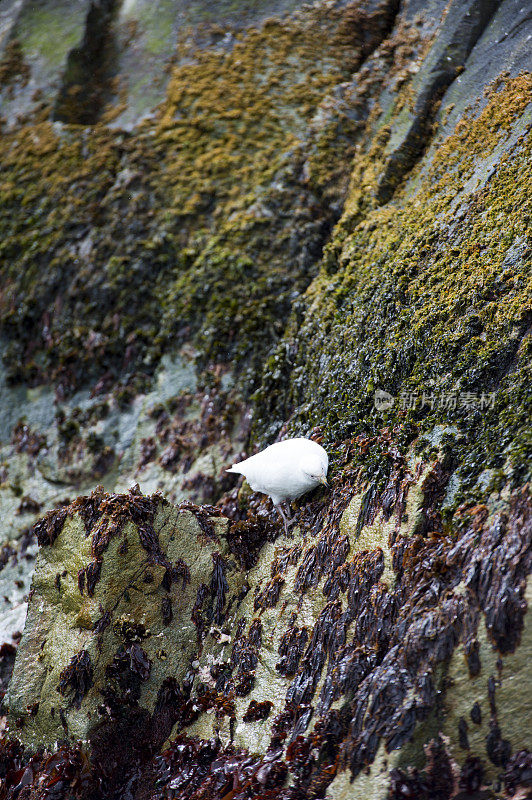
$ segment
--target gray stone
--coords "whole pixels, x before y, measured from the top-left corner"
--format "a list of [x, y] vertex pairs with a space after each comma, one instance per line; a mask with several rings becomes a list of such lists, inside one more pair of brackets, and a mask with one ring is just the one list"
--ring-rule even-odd
[[21, 3], [13, 3], [10, 8], [5, 10], [5, 26], [9, 31], [3, 42], [4, 54], [10, 42], [18, 42], [23, 61], [29, 68], [29, 75], [26, 83], [13, 79], [7, 87], [0, 87], [2, 106], [2, 115], [13, 125], [17, 118], [33, 111], [42, 103], [53, 104], [61, 87], [68, 57], [72, 50], [80, 45], [84, 37], [87, 13], [91, 5], [90, 0], [68, 0], [28, 2]]
[[390, 199], [395, 188], [420, 155], [427, 140], [430, 110], [436, 99], [454, 80], [466, 62], [467, 58], [484, 29], [488, 24], [497, 4], [496, 0], [457, 0], [450, 4], [433, 45], [423, 61], [422, 67], [412, 80], [411, 90], [415, 99], [401, 110], [394, 120], [393, 129], [385, 150], [385, 165], [378, 182], [377, 199], [382, 205]]

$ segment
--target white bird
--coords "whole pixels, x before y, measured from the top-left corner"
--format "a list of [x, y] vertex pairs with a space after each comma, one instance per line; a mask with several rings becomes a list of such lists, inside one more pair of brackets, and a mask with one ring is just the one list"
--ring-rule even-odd
[[225, 471], [244, 475], [253, 491], [264, 493], [270, 497], [284, 521], [286, 533], [288, 530], [288, 520], [281, 507], [281, 503], [293, 500], [321, 484], [327, 486], [328, 457], [326, 451], [316, 442], [299, 436], [272, 444], [260, 452], [241, 462], [234, 464]]

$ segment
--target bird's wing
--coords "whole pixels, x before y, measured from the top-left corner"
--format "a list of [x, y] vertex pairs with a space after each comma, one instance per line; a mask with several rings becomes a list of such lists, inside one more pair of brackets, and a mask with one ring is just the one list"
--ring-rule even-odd
[[256, 468], [260, 466], [260, 461], [259, 457], [263, 453], [259, 453], [233, 465], [226, 471], [244, 475], [247, 479], [249, 477], [250, 473], [254, 473]]
[[240, 474], [241, 474], [247, 477], [247, 471], [250, 465], [252, 465], [257, 456], [256, 455], [248, 458], [240, 462], [235, 463], [229, 468], [225, 471]]
[[297, 468], [300, 458], [309, 452], [309, 448], [324, 456], [327, 463], [327, 455], [321, 446], [311, 440], [301, 437], [276, 442], [262, 451], [241, 462], [234, 464], [225, 471], [244, 475], [250, 482], [258, 479], [262, 479], [269, 484], [284, 486], [285, 482]]
[[290, 455], [279, 450], [267, 452], [267, 450], [250, 458], [242, 471], [251, 487], [256, 491], [261, 491], [267, 494], [283, 497], [291, 494], [290, 486], [293, 482], [295, 473], [298, 471]]

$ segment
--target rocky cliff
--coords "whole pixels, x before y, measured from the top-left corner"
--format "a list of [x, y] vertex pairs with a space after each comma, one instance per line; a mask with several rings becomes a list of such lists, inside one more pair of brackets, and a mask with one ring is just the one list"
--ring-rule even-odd
[[[531, 16], [525, 4], [509, 0], [290, 2], [27, 2], [14, 0], [0, 9], [0, 276], [0, 466], [2, 637], [0, 677], [8, 728], [0, 745], [0, 796], [8, 798], [353, 798], [443, 800], [525, 798], [531, 789], [530, 629], [531, 511], [530, 484], [531, 272], [530, 216], [532, 91]], [[304, 498], [287, 538], [267, 500], [238, 486], [222, 469], [239, 456], [285, 435], [318, 437], [331, 456], [331, 487]]]

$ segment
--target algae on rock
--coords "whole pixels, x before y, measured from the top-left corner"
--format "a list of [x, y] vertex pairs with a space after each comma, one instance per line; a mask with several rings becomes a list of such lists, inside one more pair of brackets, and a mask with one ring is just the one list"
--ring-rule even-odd
[[[106, 747], [125, 767], [120, 790], [143, 798], [139, 778], [178, 798], [233, 796], [238, 789], [256, 796], [300, 797], [451, 798], [480, 791], [488, 798], [525, 791], [531, 751], [524, 732], [530, 589], [530, 192], [532, 82], [527, 17], [517, 0], [375, 2], [323, 2], [264, 22], [268, 3], [256, 5], [261, 24], [194, 27], [181, 38], [168, 76], [168, 93], [153, 117], [125, 133], [101, 123], [88, 129], [31, 118], [5, 134], [1, 143], [1, 324], [9, 389], [0, 399], [10, 415], [0, 465], [4, 509], [17, 517], [8, 534], [26, 544], [38, 503], [62, 505], [35, 528], [43, 545], [10, 695], [11, 733], [31, 745], [69, 737], [88, 740], [72, 759], [81, 775], [89, 751], [97, 775]], [[332, 456], [332, 493], [305, 498], [292, 539], [284, 538], [259, 498], [234, 492], [220, 470], [232, 454], [284, 435], [320, 436]], [[220, 502], [227, 519], [210, 507], [173, 508], [154, 498], [98, 495], [72, 504], [63, 495], [98, 478], [110, 489], [125, 486], [136, 472], [144, 488]], [[158, 57], [169, 43], [153, 40], [171, 29], [166, 13], [146, 28], [122, 27], [143, 14], [144, 2], [121, 6], [120, 33]], [[24, 42], [10, 50], [2, 71], [15, 95], [27, 76]], [[36, 782], [48, 780], [46, 761], [32, 760]], [[102, 768], [104, 798], [120, 789]], [[51, 423], [45, 401], [54, 389], [57, 415]], [[390, 393], [388, 408], [374, 405], [378, 389]], [[18, 774], [17, 757], [3, 751], [11, 774]], [[128, 762], [119, 739], [125, 738], [133, 754]], [[149, 751], [136, 747], [142, 728]], [[223, 3], [223, 14], [245, 5]]]
[[191, 513], [171, 506], [158, 496], [146, 497], [137, 494], [108, 496], [98, 491], [45, 519], [40, 527], [41, 550], [34, 574], [29, 612], [9, 690], [10, 721], [18, 727], [20, 739], [35, 748], [63, 739], [88, 741], [101, 728], [126, 715], [146, 725], [170, 682], [177, 689], [186, 679], [198, 650], [198, 632], [191, 615], [200, 583], [209, 585], [215, 561], [224, 562], [227, 521], [217, 517], [207, 521], [209, 538]]

